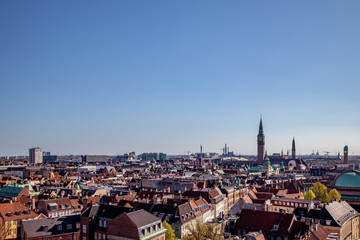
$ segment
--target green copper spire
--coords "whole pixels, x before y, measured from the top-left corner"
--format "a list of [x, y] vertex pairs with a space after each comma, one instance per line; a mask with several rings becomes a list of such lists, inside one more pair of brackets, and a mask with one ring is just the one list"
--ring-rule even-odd
[[262, 120], [262, 116], [260, 119], [259, 130], [258, 137], [263, 137], [264, 136], [263, 127]]
[[271, 166], [271, 163], [268, 157], [267, 156], [264, 160], [263, 166]]
[[285, 169], [283, 161], [282, 160], [280, 167], [280, 171], [283, 172], [285, 171]]

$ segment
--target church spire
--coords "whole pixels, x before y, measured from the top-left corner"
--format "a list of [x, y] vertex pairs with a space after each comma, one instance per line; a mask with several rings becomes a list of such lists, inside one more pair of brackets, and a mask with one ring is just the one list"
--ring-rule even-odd
[[257, 163], [258, 165], [262, 165], [265, 157], [265, 138], [263, 130], [262, 117], [260, 118], [259, 131], [259, 132], [257, 136]]
[[262, 120], [262, 116], [260, 119], [259, 130], [258, 137], [259, 137], [262, 136], [260, 137], [264, 136], [263, 127]]
[[293, 136], [292, 147], [292, 159], [295, 159], [296, 158], [296, 154], [295, 141]]

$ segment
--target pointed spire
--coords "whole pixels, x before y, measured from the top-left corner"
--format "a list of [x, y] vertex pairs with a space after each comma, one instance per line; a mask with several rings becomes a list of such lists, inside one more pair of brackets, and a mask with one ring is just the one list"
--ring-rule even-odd
[[293, 151], [297, 150], [295, 148], [295, 141], [293, 136], [292, 147], [292, 151]]
[[260, 119], [259, 129], [258, 138], [260, 136], [264, 136], [263, 128], [262, 119], [262, 115]]
[[296, 154], [295, 141], [293, 136], [292, 147], [292, 158], [295, 159], [296, 158]]

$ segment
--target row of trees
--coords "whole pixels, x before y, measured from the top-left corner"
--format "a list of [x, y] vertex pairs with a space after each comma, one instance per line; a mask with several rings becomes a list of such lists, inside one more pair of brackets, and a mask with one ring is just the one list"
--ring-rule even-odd
[[323, 184], [319, 182], [315, 182], [317, 183], [314, 183], [309, 191], [304, 193], [304, 199], [311, 200], [320, 200], [326, 203], [328, 203], [334, 200], [339, 201], [340, 201], [341, 197], [340, 193], [335, 189], [333, 189], [329, 192], [327, 192], [327, 187]]

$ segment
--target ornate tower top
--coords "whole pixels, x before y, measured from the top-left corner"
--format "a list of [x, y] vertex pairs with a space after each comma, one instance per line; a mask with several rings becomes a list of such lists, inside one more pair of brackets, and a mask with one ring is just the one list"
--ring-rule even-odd
[[260, 119], [259, 130], [258, 137], [263, 137], [264, 136], [263, 127], [262, 120], [262, 116]]

